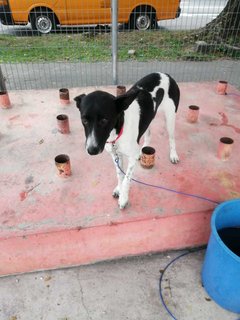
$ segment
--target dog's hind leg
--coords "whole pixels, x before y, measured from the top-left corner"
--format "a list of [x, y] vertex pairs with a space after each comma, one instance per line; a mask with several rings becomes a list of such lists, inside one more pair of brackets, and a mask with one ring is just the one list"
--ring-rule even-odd
[[151, 132], [149, 127], [144, 134], [144, 142], [143, 147], [148, 146], [150, 145], [151, 139]]
[[140, 160], [142, 152], [142, 148], [146, 147], [144, 146], [149, 146], [151, 141], [151, 135], [150, 128], [148, 128], [144, 134], [144, 142], [141, 149], [139, 153], [139, 160]]
[[175, 110], [175, 106], [172, 100], [170, 99], [169, 98], [168, 103], [165, 107], [164, 112], [165, 113], [166, 125], [168, 133], [169, 139], [170, 157], [170, 161], [173, 163], [177, 163], [179, 162], [179, 158], [177, 152], [176, 153], [175, 136], [175, 121], [176, 115]]

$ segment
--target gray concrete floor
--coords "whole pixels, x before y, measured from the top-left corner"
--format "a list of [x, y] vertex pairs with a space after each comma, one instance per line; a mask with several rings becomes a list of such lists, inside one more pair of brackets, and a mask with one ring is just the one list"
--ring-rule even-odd
[[[168, 315], [160, 301], [159, 294], [159, 283], [160, 273], [170, 261], [186, 251], [175, 251], [166, 253], [130, 258], [59, 270], [45, 271], [0, 278], [0, 320], [7, 320], [118, 320], [163, 320], [174, 319]], [[183, 257], [178, 260], [167, 269], [162, 282], [163, 294], [167, 305], [177, 320], [239, 320], [239, 315], [227, 311], [218, 306], [208, 296], [201, 284], [201, 279], [200, 275], [205, 251], [201, 250]]]

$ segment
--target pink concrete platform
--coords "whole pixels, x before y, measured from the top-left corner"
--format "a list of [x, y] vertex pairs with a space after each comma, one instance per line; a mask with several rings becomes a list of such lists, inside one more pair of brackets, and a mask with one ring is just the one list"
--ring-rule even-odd
[[[0, 275], [71, 266], [119, 257], [200, 245], [207, 242], [210, 230], [209, 219], [216, 204], [206, 201], [144, 186], [133, 181], [130, 193], [130, 206], [122, 211], [118, 209], [117, 202], [111, 195], [116, 183], [115, 171], [110, 156], [106, 153], [96, 156], [88, 156], [84, 149], [84, 135], [79, 114], [74, 102], [64, 106], [60, 104], [58, 90], [43, 90], [39, 91], [18, 91], [8, 92], [13, 108], [0, 110], [1, 123], [0, 132], [0, 195]], [[135, 172], [134, 178], [144, 182], [202, 196], [218, 202], [240, 197], [240, 164], [239, 160], [240, 142], [240, 92], [229, 85], [227, 95], [216, 95], [216, 83], [180, 83], [181, 101], [176, 126], [176, 143], [181, 162], [177, 165], [171, 164], [168, 159], [168, 140], [162, 115], [154, 123], [152, 145], [156, 150], [156, 163], [154, 169], [148, 170], [138, 165]], [[58, 177], [54, 162], [55, 156], [62, 153], [68, 154], [71, 160], [72, 176], [65, 179]], [[234, 139], [233, 151], [229, 161], [223, 162], [216, 157], [219, 140], [223, 135]], [[71, 133], [65, 136], [57, 131], [56, 116], [63, 113], [69, 116]], [[188, 106], [194, 104], [200, 107], [199, 121], [195, 124], [190, 124], [186, 120]], [[70, 89], [70, 100], [79, 93], [90, 92], [96, 88]], [[114, 86], [103, 89], [115, 94]]]

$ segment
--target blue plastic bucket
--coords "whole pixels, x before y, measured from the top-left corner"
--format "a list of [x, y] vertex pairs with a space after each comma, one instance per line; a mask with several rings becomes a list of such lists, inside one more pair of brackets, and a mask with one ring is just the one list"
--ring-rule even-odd
[[218, 234], [218, 230], [230, 227], [240, 227], [240, 199], [227, 201], [221, 204], [215, 209], [211, 219], [211, 235], [209, 240], [202, 271], [202, 280], [205, 289], [211, 298], [222, 307], [228, 310], [236, 313], [240, 313], [240, 257], [227, 247]]

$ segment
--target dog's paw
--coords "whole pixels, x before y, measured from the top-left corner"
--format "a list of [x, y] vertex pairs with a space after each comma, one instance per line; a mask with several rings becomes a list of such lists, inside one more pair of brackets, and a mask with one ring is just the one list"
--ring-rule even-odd
[[113, 198], [117, 198], [115, 199], [119, 198], [119, 193], [117, 192], [113, 192], [112, 194]]
[[127, 207], [128, 203], [128, 199], [126, 198], [124, 198], [120, 196], [118, 202], [120, 210], [121, 209], [125, 209]]
[[170, 154], [170, 159], [171, 163], [176, 164], [180, 161], [180, 160], [176, 152], [177, 151], [172, 151]]
[[123, 203], [120, 204], [120, 201], [119, 203], [119, 207], [121, 210], [126, 208], [128, 204], [128, 200], [127, 202]]
[[119, 187], [117, 186], [113, 191], [112, 196], [117, 199], [118, 197], [119, 199], [120, 194]]

